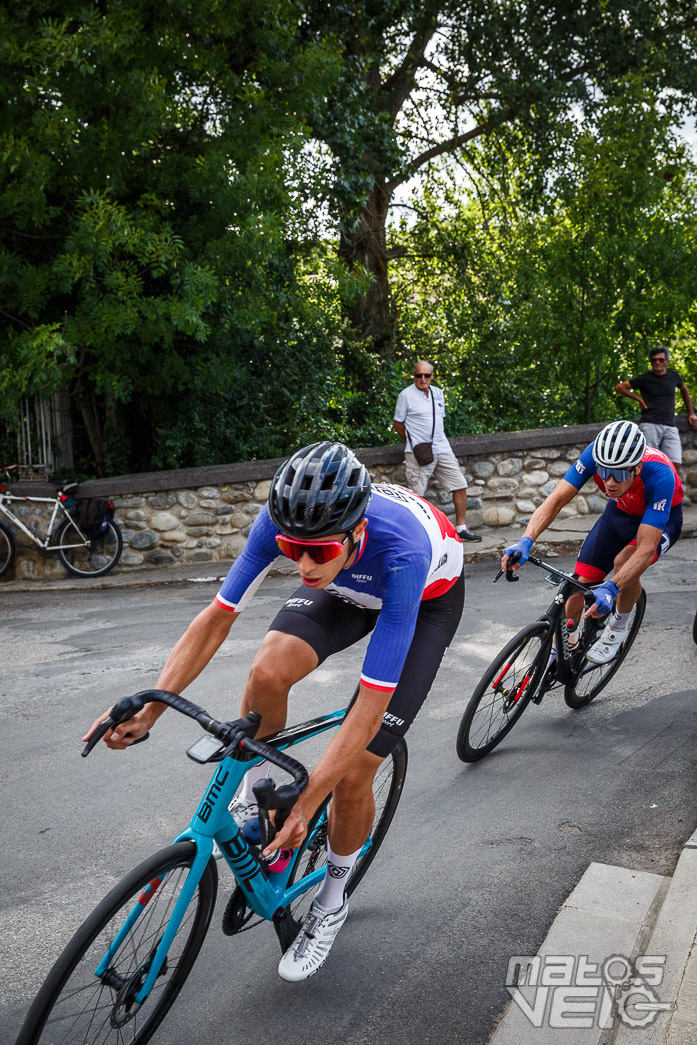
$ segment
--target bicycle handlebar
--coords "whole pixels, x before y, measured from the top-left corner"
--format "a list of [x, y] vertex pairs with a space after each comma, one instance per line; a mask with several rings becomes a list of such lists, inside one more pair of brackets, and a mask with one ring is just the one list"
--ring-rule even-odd
[[[263, 742], [252, 739], [262, 719], [252, 711], [244, 718], [230, 722], [222, 722], [215, 719], [204, 709], [178, 694], [162, 690], [147, 690], [122, 699], [113, 706], [109, 715], [91, 735], [82, 752], [82, 757], [87, 757], [109, 729], [130, 719], [148, 703], [153, 702], [163, 703], [198, 722], [204, 730], [214, 736], [230, 749], [229, 753], [240, 750], [262, 757], [293, 777], [293, 783], [275, 789], [267, 788], [263, 800], [265, 809], [290, 809], [306, 786], [309, 778], [306, 768], [300, 763], [286, 754]], [[148, 734], [133, 743], [143, 742]]]
[[[561, 581], [565, 580], [584, 593], [584, 601], [587, 601], [589, 596], [594, 599], [592, 588], [580, 582], [577, 578], [562, 571], [555, 567], [548, 564], [534, 556], [530, 555], [527, 561], [538, 567], [543, 569], [552, 574]], [[517, 562], [520, 556], [520, 552], [513, 552], [509, 559], [509, 561], [505, 571], [501, 569], [497, 572], [493, 583], [496, 583], [505, 572], [507, 581], [516, 581], [520, 578], [511, 571], [511, 566]]]

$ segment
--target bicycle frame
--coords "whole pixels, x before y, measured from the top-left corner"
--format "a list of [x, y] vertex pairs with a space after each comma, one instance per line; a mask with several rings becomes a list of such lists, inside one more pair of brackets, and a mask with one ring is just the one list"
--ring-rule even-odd
[[557, 651], [556, 666], [556, 678], [561, 685], [573, 682], [576, 676], [572, 670], [571, 665], [573, 650], [569, 648], [568, 639], [567, 617], [565, 606], [568, 599], [574, 590], [580, 590], [585, 592], [589, 590], [585, 585], [573, 584], [565, 578], [562, 582], [558, 591], [546, 612], [537, 619], [549, 624], [548, 634], [542, 647], [548, 655], [554, 642]]
[[[49, 549], [49, 543], [57, 527], [55, 525], [59, 509], [77, 529], [77, 525], [68, 511], [60, 501], [59, 496], [55, 498], [47, 498], [24, 496], [19, 496], [0, 491], [0, 512], [4, 515], [39, 547], [45, 550]], [[54, 505], [45, 539], [40, 538], [19, 519], [7, 504], [7, 501], [28, 502]], [[77, 548], [82, 545], [73, 545]], [[65, 547], [74, 547], [70, 545]]]
[[[173, 940], [177, 933], [199, 882], [212, 855], [214, 841], [218, 844], [224, 859], [244, 893], [247, 904], [258, 916], [271, 921], [276, 912], [285, 907], [324, 878], [325, 868], [315, 870], [288, 888], [288, 880], [297, 861], [292, 859], [282, 872], [268, 872], [247, 842], [229, 810], [229, 805], [247, 770], [264, 760], [260, 757], [240, 759], [229, 755], [217, 762], [215, 771], [188, 828], [176, 837], [175, 842], [190, 840], [196, 844], [196, 855], [153, 957], [146, 979], [135, 997], [138, 1005], [145, 1000], [154, 986]], [[287, 729], [263, 741], [269, 746], [281, 751], [341, 725], [347, 712], [345, 708]], [[146, 887], [95, 971], [96, 978], [104, 974], [160, 883], [156, 882]], [[369, 838], [362, 849], [361, 856], [372, 844]]]
[[[554, 642], [557, 652], [554, 670], [555, 676], [553, 684], [571, 684], [580, 676], [571, 668], [574, 650], [569, 647], [566, 608], [566, 601], [576, 591], [584, 594], [584, 602], [593, 597], [593, 589], [558, 569], [531, 555], [528, 561], [555, 576], [560, 582], [560, 587], [546, 612], [537, 619], [548, 624], [547, 636], [541, 645], [540, 656], [541, 667], [533, 681], [535, 691], [546, 670], [543, 654], [548, 657]], [[593, 670], [596, 665], [590, 665], [580, 673]], [[518, 579], [511, 575], [507, 570], [507, 579]], [[538, 698], [533, 697], [538, 703], [542, 698], [542, 693]], [[501, 571], [497, 574], [496, 581], [501, 575]], [[521, 692], [516, 699], [520, 699]]]

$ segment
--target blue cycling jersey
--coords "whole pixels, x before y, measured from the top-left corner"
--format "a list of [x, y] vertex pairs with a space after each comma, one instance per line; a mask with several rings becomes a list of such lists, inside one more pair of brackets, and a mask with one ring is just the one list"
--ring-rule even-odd
[[[325, 592], [365, 608], [380, 611], [366, 654], [360, 679], [366, 686], [388, 692], [396, 687], [412, 638], [420, 603], [448, 591], [459, 577], [463, 566], [462, 545], [454, 527], [443, 513], [407, 490], [390, 484], [376, 484], [366, 514], [368, 528], [360, 543], [358, 556], [352, 566], [341, 571]], [[278, 556], [277, 531], [264, 507], [255, 521], [244, 549], [232, 566], [215, 601], [225, 609], [238, 612], [245, 607]]]
[[[641, 516], [641, 522], [664, 530], [670, 515], [671, 506], [683, 503], [683, 488], [675, 467], [665, 455], [656, 449], [647, 447], [643, 457], [641, 471], [629, 488], [616, 502], [619, 509], [633, 516]], [[589, 443], [578, 459], [566, 472], [563, 478], [578, 490], [592, 477], [602, 493], [606, 494], [605, 483], [596, 474], [596, 466], [593, 456], [593, 443]]]

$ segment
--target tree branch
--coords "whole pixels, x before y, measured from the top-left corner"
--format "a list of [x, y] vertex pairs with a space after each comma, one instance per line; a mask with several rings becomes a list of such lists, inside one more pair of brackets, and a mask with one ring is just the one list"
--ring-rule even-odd
[[416, 28], [414, 35], [401, 64], [386, 80], [380, 87], [381, 107], [395, 117], [414, 87], [416, 69], [424, 66], [425, 50], [438, 25], [438, 18], [436, 13], [424, 12], [422, 24]]

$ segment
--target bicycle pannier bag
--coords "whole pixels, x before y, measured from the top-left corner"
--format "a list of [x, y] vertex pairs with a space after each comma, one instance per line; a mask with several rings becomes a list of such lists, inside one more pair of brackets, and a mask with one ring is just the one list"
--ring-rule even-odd
[[114, 504], [105, 498], [80, 498], [75, 503], [75, 510], [73, 514], [76, 521], [86, 537], [93, 539], [103, 536], [107, 530], [109, 522], [114, 518]]

